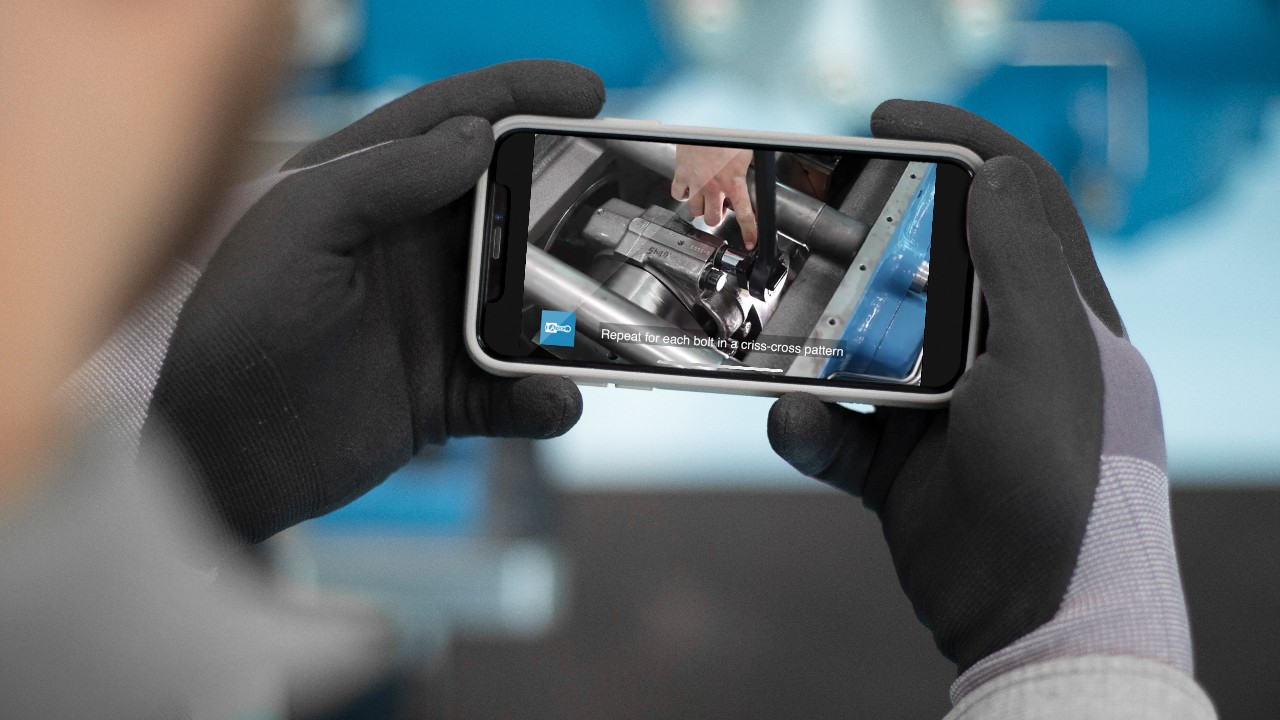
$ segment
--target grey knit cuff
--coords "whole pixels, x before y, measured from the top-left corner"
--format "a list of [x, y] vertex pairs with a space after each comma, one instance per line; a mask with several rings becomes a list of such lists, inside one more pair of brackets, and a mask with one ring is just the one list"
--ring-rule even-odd
[[81, 416], [101, 426], [116, 444], [127, 449], [131, 455], [136, 453], [143, 424], [181, 310], [201, 274], [186, 262], [174, 262], [168, 275], [125, 320], [89, 360], [66, 381], [60, 390], [60, 399]]
[[148, 294], [86, 363], [66, 381], [60, 390], [60, 399], [78, 414], [104, 429], [117, 444], [136, 455], [141, 431], [180, 312], [199, 279], [209, 259], [239, 219], [261, 198], [291, 172], [281, 172], [278, 167], [262, 177], [232, 189], [201, 235], [181, 260], [173, 262], [166, 277]]
[[956, 680], [951, 689], [952, 703], [959, 703], [976, 689], [1013, 670], [1045, 660], [1096, 655], [1137, 657], [1155, 661], [1190, 675], [1193, 669], [1188, 621], [1169, 519], [1168, 482], [1163, 470], [1151, 463], [1126, 456], [1104, 456], [1101, 462], [1099, 482], [1076, 567], [1061, 606], [1052, 620], [1010, 645], [979, 661]]
[[1218, 717], [1210, 699], [1190, 676], [1163, 663], [1131, 657], [1087, 656], [1035, 663], [1007, 673], [973, 690], [943, 720], [1213, 720]]

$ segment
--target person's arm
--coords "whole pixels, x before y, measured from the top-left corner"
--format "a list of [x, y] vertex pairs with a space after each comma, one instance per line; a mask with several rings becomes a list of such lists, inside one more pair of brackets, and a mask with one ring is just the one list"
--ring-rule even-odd
[[130, 452], [102, 433], [90, 431], [62, 437], [63, 442], [30, 482], [39, 489], [21, 509], [0, 522], [0, 575], [6, 582], [0, 609], [0, 688], [6, 718], [153, 718], [306, 717], [332, 711], [388, 675], [396, 642], [384, 616], [356, 602], [301, 588], [262, 573], [229, 542], [194, 487], [158, 452], [135, 461]]
[[903, 588], [943, 654], [958, 664], [959, 676], [950, 690], [956, 718], [1212, 718], [1212, 705], [1193, 680], [1190, 634], [1170, 525], [1164, 441], [1158, 398], [1150, 370], [1128, 339], [1095, 263], [1087, 236], [1062, 181], [1042, 157], [992, 124], [954, 107], [892, 100], [878, 108], [871, 123], [876, 136], [958, 143], [972, 148], [987, 160], [973, 182], [968, 205], [969, 248], [990, 316], [984, 351], [957, 385], [949, 408], [935, 412], [883, 408], [865, 415], [797, 393], [780, 399], [770, 412], [769, 435], [774, 448], [797, 469], [862, 498], [879, 517]]
[[6, 344], [0, 365], [0, 507], [21, 502], [23, 470], [51, 449], [68, 421], [53, 400], [58, 388], [117, 324], [174, 250], [173, 239], [187, 236], [225, 176], [243, 132], [256, 117], [256, 102], [271, 92], [287, 42], [292, 14], [288, 2], [239, 0], [216, 3], [160, 3], [141, 8], [112, 3], [87, 3], [70, 0], [11, 0], [0, 4], [0, 149], [0, 335]]
[[[201, 219], [262, 99], [270, 92], [289, 38], [291, 4], [277, 0], [135, 3], [70, 0], [7, 0], [0, 4], [0, 302], [0, 573], [0, 694], [5, 718], [271, 717], [327, 711], [387, 672], [393, 643], [384, 619], [371, 611], [310, 604], [280, 592], [211, 538], [217, 535], [200, 517], [199, 500], [157, 455], [139, 465], [56, 400], [58, 389], [136, 302]], [[159, 296], [179, 304], [190, 279], [172, 277], [119, 334], [129, 346], [148, 345], [156, 317], [176, 318], [177, 308], [156, 307]], [[163, 339], [127, 362], [129, 368], [157, 371], [166, 343]], [[218, 583], [196, 566], [219, 560]], [[130, 421], [135, 435], [142, 403]]]

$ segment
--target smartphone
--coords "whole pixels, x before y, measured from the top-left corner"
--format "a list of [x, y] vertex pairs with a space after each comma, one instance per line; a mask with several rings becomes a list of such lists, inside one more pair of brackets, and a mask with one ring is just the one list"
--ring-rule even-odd
[[968, 188], [981, 159], [965, 148], [943, 144], [668, 126], [653, 122], [515, 116], [496, 123], [494, 160], [476, 188], [464, 332], [469, 354], [480, 367], [500, 375], [562, 374], [582, 383], [771, 395], [803, 390], [830, 401], [906, 406], [942, 405], [975, 355], [980, 298], [965, 239]]

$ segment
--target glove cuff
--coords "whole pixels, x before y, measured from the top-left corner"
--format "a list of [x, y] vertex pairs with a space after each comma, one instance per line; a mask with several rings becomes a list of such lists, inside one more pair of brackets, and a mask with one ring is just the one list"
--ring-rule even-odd
[[203, 478], [219, 512], [236, 535], [249, 542], [259, 542], [275, 532], [319, 513], [318, 501], [324, 497], [320, 473], [314, 462], [313, 445], [288, 392], [284, 373], [231, 315], [209, 302], [197, 313], [188, 313], [180, 324], [155, 392], [151, 415], [143, 432], [144, 446], [157, 437], [157, 414], [180, 444], [183, 456], [192, 472]]
[[1137, 658], [1094, 655], [1036, 663], [993, 679], [959, 703], [943, 720], [1021, 720], [1032, 717], [1042, 720], [1076, 720], [1080, 718], [1162, 718], [1172, 720], [1214, 720], [1217, 716], [1209, 698], [1190, 676], [1163, 664]]
[[1169, 516], [1168, 481], [1162, 469], [1152, 463], [1127, 456], [1104, 456], [1101, 461], [1098, 486], [1075, 570], [1062, 603], [1053, 619], [1006, 647], [976, 662], [956, 680], [951, 689], [951, 701], [958, 703], [979, 686], [1020, 667], [1048, 660], [1098, 655], [1146, 658], [1192, 675], [1192, 657], [1188, 618], [1177, 563]]

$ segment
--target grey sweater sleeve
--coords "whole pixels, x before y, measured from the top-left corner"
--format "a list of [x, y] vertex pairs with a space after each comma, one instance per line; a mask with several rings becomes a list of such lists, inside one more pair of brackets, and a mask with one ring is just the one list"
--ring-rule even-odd
[[61, 388], [61, 399], [79, 415], [97, 422], [116, 444], [136, 454], [141, 431], [159, 374], [182, 307], [200, 277], [200, 272], [186, 262], [175, 262], [166, 277], [125, 320], [95, 353]]
[[86, 363], [63, 384], [59, 398], [81, 417], [90, 419], [109, 434], [112, 441], [136, 454], [143, 424], [182, 308], [200, 278], [204, 268], [224, 237], [246, 212], [272, 188], [292, 172], [281, 172], [278, 168], [260, 178], [232, 189], [199, 240], [192, 245], [184, 260], [174, 261], [164, 278], [131, 313]]
[[[383, 617], [360, 603], [272, 581], [238, 556], [191, 483], [185, 482], [165, 452], [152, 453], [138, 459], [103, 434], [90, 431], [61, 446], [46, 462], [29, 500], [0, 519], [0, 695], [4, 717], [31, 719], [292, 717], [330, 710], [380, 679], [389, 671], [395, 642]], [[203, 570], [217, 561], [217, 572]]]
[[944, 719], [950, 720], [1214, 720], [1216, 714], [1211, 701], [1193, 679], [1183, 672], [1161, 663], [1139, 658], [1095, 655], [1054, 660], [1027, 665], [992, 679], [967, 694]]

